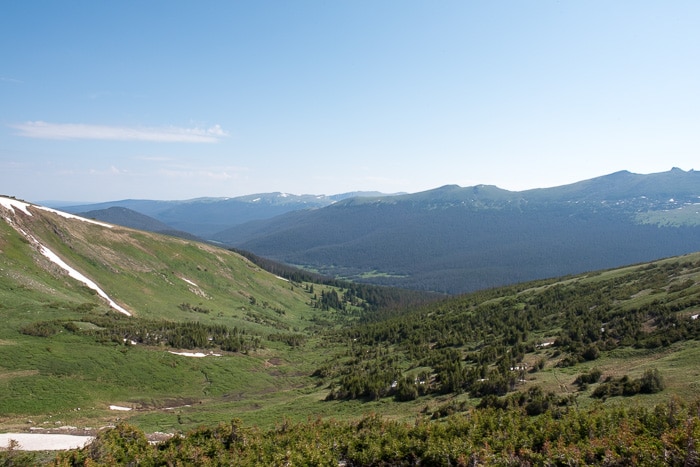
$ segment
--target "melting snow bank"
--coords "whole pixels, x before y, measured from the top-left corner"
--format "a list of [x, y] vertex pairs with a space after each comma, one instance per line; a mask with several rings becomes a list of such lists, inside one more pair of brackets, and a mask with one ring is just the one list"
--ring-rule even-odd
[[200, 287], [197, 284], [183, 277], [181, 277], [182, 280], [191, 285], [195, 287]]
[[189, 357], [193, 357], [200, 358], [209, 356], [213, 356], [218, 357], [222, 356], [221, 354], [213, 353], [209, 353], [207, 354], [199, 352], [195, 353], [189, 352], [179, 352], [169, 351], [169, 353], [176, 355], [184, 356]]
[[15, 449], [27, 451], [60, 450], [65, 450], [81, 448], [93, 441], [94, 437], [90, 436], [86, 436], [59, 434], [21, 433], [0, 433], [0, 449], [6, 449], [12, 440], [16, 441], [19, 445]]
[[111, 405], [109, 406], [110, 410], [121, 411], [131, 411], [132, 409], [128, 407], [119, 406], [115, 405]]
[[110, 228], [114, 227], [110, 224], [109, 224], [85, 218], [43, 206], [35, 205], [11, 198], [0, 196], [0, 205], [2, 205], [6, 208], [14, 211], [15, 207], [29, 216], [32, 216], [28, 209], [29, 206], [59, 215], [65, 218], [78, 220]]
[[[132, 316], [130, 312], [116, 303], [102, 290], [92, 281], [71, 267], [52, 251], [43, 245], [34, 237], [20, 228], [10, 219], [7, 221], [19, 232], [25, 237], [36, 245], [41, 253], [52, 262], [68, 272], [69, 276], [81, 282], [91, 289], [97, 292], [100, 296], [106, 300], [113, 309], [128, 316]], [[0, 205], [14, 212], [15, 209], [20, 210], [29, 216], [33, 216], [28, 209], [31, 204], [11, 198], [0, 196]], [[38, 206], [31, 205], [33, 207], [49, 211], [68, 218], [73, 218], [111, 228], [112, 225], [101, 223], [51, 209]]]
[[103, 298], [108, 301], [109, 305], [117, 311], [131, 317], [131, 313], [116, 303], [92, 281], [68, 265], [63, 260], [50, 250], [39, 243], [40, 252], [51, 261], [59, 266], [63, 269], [68, 272], [69, 276], [85, 284], [86, 286], [95, 291]]
[[65, 218], [78, 220], [98, 225], [109, 228], [114, 227], [110, 224], [105, 223], [71, 214], [61, 211], [46, 207], [43, 206], [33, 205], [33, 207], [56, 214]]
[[29, 216], [33, 216], [27, 209], [29, 205], [28, 203], [25, 203], [12, 198], [0, 197], [0, 205], [4, 206], [5, 208], [14, 212], [15, 207], [20, 210]]

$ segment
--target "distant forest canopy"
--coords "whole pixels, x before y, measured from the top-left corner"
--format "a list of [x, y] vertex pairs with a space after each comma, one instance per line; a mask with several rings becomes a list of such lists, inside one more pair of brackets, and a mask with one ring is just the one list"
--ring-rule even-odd
[[345, 278], [358, 282], [454, 294], [521, 282], [643, 262], [700, 250], [700, 226], [661, 226], [632, 222], [628, 216], [613, 210], [564, 205], [548, 206], [505, 207], [501, 209], [473, 210], [458, 206], [431, 209], [417, 208], [410, 204], [338, 205], [319, 210], [297, 213], [283, 225], [271, 225], [253, 234], [237, 247], [274, 260], [314, 269], [325, 275]]
[[[339, 309], [345, 303], [360, 303], [366, 312], [372, 312], [364, 315], [363, 319], [376, 319], [376, 312], [400, 311], [404, 311], [439, 299], [444, 296], [434, 293], [357, 283], [328, 277], [264, 258], [247, 251], [232, 248], [231, 250], [243, 256], [261, 268], [273, 274], [299, 284], [306, 282], [327, 285], [339, 288], [343, 290], [342, 302], [336, 297], [335, 301], [329, 303], [330, 298], [326, 298], [325, 302], [332, 308]], [[322, 295], [321, 300], [323, 304], [325, 296]]]
[[272, 259], [317, 270], [322, 274], [377, 284], [454, 294], [532, 280], [631, 264], [700, 250], [700, 172], [674, 169], [661, 174], [639, 175], [623, 172], [556, 188], [512, 192], [489, 186], [462, 187], [450, 186], [415, 194], [382, 198], [362, 198], [348, 199], [323, 209], [293, 213], [253, 225], [235, 227], [216, 238]]

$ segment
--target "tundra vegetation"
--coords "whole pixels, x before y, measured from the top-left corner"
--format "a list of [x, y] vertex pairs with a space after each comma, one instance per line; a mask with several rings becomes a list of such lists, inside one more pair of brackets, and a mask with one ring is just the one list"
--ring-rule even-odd
[[[325, 279], [210, 246], [123, 229], [110, 230], [37, 213], [32, 217], [16, 216], [16, 222], [110, 292], [110, 296], [133, 311], [133, 317], [116, 312], [92, 291], [51, 267], [28, 240], [5, 222], [0, 222], [0, 319], [0, 425], [3, 431], [95, 427], [97, 439], [86, 448], [52, 455], [23, 453], [15, 448], [0, 452], [2, 465], [335, 465], [645, 465], [697, 465], [700, 403], [696, 396], [700, 381], [700, 253], [617, 269], [525, 283], [446, 298]], [[151, 445], [146, 437], [154, 432], [171, 433], [169, 440]], [[112, 412], [110, 404], [132, 409]]]

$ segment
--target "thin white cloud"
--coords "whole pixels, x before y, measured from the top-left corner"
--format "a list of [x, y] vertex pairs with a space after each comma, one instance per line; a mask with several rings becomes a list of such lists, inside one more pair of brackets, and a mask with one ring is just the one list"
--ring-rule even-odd
[[12, 83], [21, 84], [23, 83], [22, 81], [11, 77], [5, 76], [0, 76], [0, 82], [5, 82]]
[[145, 127], [130, 127], [77, 124], [52, 123], [40, 121], [31, 121], [19, 124], [11, 125], [11, 127], [19, 130], [19, 136], [42, 139], [50, 139], [71, 140], [80, 139], [132, 141], [167, 142], [210, 143], [214, 143], [227, 136], [227, 132], [222, 129], [220, 125], [215, 125], [209, 128], [201, 128], [163, 127], [159, 128]]
[[238, 178], [240, 172], [246, 170], [234, 167], [230, 167], [218, 169], [216, 168], [198, 170], [194, 169], [190, 170], [186, 169], [163, 169], [159, 172], [166, 177], [170, 178], [191, 179], [206, 179], [216, 181], [224, 181]]
[[141, 156], [135, 158], [136, 160], [152, 162], [168, 162], [173, 160], [173, 158], [168, 156]]
[[119, 169], [113, 165], [108, 168], [103, 170], [95, 169], [89, 169], [89, 175], [96, 175], [105, 176], [103, 175], [112, 176], [123, 175], [128, 173], [128, 170]]

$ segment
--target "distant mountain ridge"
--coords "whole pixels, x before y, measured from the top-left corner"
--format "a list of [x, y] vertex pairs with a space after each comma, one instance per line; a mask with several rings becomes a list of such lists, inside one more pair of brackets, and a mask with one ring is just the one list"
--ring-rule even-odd
[[126, 200], [61, 209], [74, 213], [119, 206], [147, 215], [177, 230], [322, 274], [383, 285], [451, 293], [459, 293], [517, 282], [612, 267], [700, 250], [700, 172], [675, 168], [663, 173], [639, 174], [622, 171], [558, 187], [511, 191], [491, 185], [462, 186], [448, 185], [418, 193], [389, 195], [370, 192], [356, 192], [332, 196], [271, 193], [228, 198], [201, 198], [183, 201]]
[[458, 293], [529, 280], [607, 268], [700, 250], [700, 172], [673, 169], [669, 172], [641, 175], [624, 171], [559, 187], [514, 192], [487, 185], [468, 187], [450, 185], [419, 193], [389, 197], [350, 198], [318, 210], [292, 212], [276, 218], [233, 227], [216, 235], [215, 240], [279, 261], [301, 266], [327, 274], [380, 284], [450, 293]]
[[170, 226], [151, 217], [127, 208], [117, 206], [113, 206], [105, 209], [95, 210], [76, 214], [89, 219], [94, 219], [105, 222], [135, 229], [158, 233], [194, 240], [199, 240], [196, 236], [187, 232], [176, 230]]
[[256, 220], [271, 218], [291, 211], [324, 207], [349, 197], [364, 196], [378, 196], [383, 194], [376, 192], [355, 192], [330, 196], [322, 195], [296, 195], [278, 192], [247, 195], [230, 198], [214, 198], [206, 197], [180, 201], [142, 200], [131, 199], [61, 207], [66, 212], [77, 213], [108, 209], [114, 207], [126, 208], [147, 216], [168, 225], [170, 229], [184, 231], [199, 237], [207, 238], [232, 226]]

